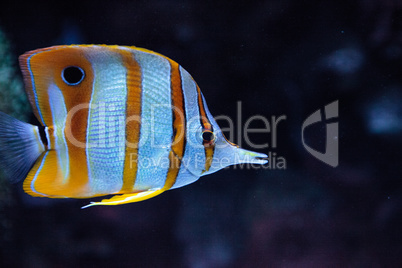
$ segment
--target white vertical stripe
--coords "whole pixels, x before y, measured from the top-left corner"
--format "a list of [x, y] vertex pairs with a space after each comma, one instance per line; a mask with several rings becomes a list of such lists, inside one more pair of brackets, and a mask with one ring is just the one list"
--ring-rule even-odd
[[51, 111], [53, 123], [53, 127], [54, 131], [53, 133], [55, 140], [54, 148], [56, 151], [59, 165], [61, 169], [63, 177], [63, 183], [66, 183], [69, 175], [69, 161], [68, 148], [65, 136], [65, 128], [67, 116], [67, 111], [63, 95], [61, 91], [55, 84], [51, 84], [48, 89], [49, 100], [49, 104]]
[[89, 147], [88, 142], [90, 138], [89, 133], [89, 128], [91, 124], [91, 113], [92, 109], [91, 108], [93, 104], [92, 103], [94, 95], [95, 89], [95, 82], [96, 76], [95, 69], [93, 69], [93, 80], [91, 92], [91, 95], [88, 108], [87, 122], [86, 137], [86, 156], [88, 172], [88, 185], [92, 186], [94, 184], [91, 166], [89, 159], [89, 151], [88, 153]]
[[164, 186], [169, 168], [169, 156], [173, 133], [173, 111], [172, 111], [170, 79], [171, 68], [168, 60], [158, 55], [153, 54], [140, 51], [133, 51], [135, 58], [141, 67], [142, 87], [141, 120], [141, 124], [138, 154], [138, 167], [134, 188], [140, 189], [160, 188]]
[[89, 183], [92, 194], [112, 193], [120, 190], [123, 184], [123, 174], [125, 154], [125, 130], [127, 90], [126, 77], [127, 71], [118, 54], [101, 47], [97, 50], [92, 50], [87, 59], [92, 63], [94, 75], [94, 80], [91, 99], [89, 106], [88, 116], [86, 156], [89, 169]]

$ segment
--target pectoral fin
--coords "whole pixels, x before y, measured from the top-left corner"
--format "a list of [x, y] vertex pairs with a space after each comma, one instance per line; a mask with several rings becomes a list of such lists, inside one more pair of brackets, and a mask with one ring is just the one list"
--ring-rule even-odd
[[81, 208], [83, 209], [91, 206], [100, 205], [118, 205], [142, 201], [151, 198], [164, 192], [166, 190], [162, 189], [159, 189], [155, 190], [151, 190], [135, 193], [126, 194], [120, 195], [116, 195], [109, 199], [103, 199], [102, 201], [98, 202], [93, 202]]

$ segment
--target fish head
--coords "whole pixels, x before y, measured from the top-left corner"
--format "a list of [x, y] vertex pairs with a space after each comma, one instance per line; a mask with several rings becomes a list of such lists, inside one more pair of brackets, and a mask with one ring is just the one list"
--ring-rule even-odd
[[202, 122], [202, 118], [196, 118], [189, 121], [189, 136], [187, 139], [187, 147], [191, 147], [192, 155], [191, 163], [187, 163], [187, 166], [194, 175], [201, 176], [210, 174], [229, 166], [240, 164], [253, 164], [260, 165], [265, 164], [268, 162], [266, 154], [251, 151], [241, 148], [227, 139], [214, 118], [211, 114], [201, 93], [206, 120], [210, 123], [210, 127], [206, 129]]

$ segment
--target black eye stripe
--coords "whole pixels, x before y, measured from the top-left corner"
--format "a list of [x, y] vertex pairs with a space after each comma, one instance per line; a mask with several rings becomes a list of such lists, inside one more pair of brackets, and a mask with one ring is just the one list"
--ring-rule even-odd
[[71, 85], [71, 86], [80, 84], [81, 83], [85, 76], [85, 73], [83, 69], [77, 66], [71, 66], [67, 67], [63, 70], [61, 75], [63, 80], [67, 85]]

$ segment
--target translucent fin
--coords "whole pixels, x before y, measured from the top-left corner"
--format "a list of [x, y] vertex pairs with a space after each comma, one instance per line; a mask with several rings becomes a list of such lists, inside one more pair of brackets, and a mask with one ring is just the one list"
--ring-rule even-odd
[[150, 190], [142, 192], [127, 194], [120, 195], [116, 195], [109, 199], [104, 199], [100, 202], [92, 202], [86, 206], [82, 207], [82, 209], [97, 205], [118, 205], [142, 201], [151, 198], [160, 194], [164, 192], [166, 190], [160, 189], [156, 189], [158, 190]]
[[46, 152], [41, 140], [38, 127], [20, 121], [4, 113], [0, 112], [0, 169], [4, 176], [12, 182], [17, 182], [24, 179], [41, 154]]
[[[173, 189], [177, 188], [182, 187], [189, 184], [194, 182], [200, 178], [200, 177], [191, 173], [189, 169], [185, 168], [181, 168], [175, 182], [175, 184], [169, 189]], [[184, 163], [181, 165], [185, 165]]]

